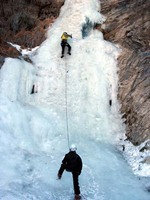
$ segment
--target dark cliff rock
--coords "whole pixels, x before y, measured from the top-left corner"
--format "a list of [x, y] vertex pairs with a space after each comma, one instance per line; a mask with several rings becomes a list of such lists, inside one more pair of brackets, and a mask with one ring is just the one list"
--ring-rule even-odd
[[6, 57], [10, 56], [12, 57], [16, 57], [18, 53], [10, 47], [7, 43], [8, 42], [16, 43], [24, 48], [32, 48], [41, 44], [45, 39], [45, 34], [47, 30], [47, 29], [54, 21], [58, 16], [60, 11], [60, 9], [64, 2], [64, 0], [20, 0], [16, 1], [8, 0], [4, 0], [6, 1], [1, 1], [0, 14], [0, 55]]
[[125, 119], [126, 127], [127, 127], [126, 132], [127, 139], [129, 139], [133, 144], [138, 145], [142, 142], [150, 138], [150, 76], [150, 50], [149, 46], [150, 36], [150, 16], [149, 12], [150, 8], [150, 0], [111, 0], [107, 1], [101, 0], [102, 13], [107, 17], [106, 23], [102, 26], [105, 39], [119, 44], [122, 49], [122, 52], [118, 60], [119, 74], [120, 83], [119, 84], [119, 92], [118, 97], [121, 104], [121, 111]]

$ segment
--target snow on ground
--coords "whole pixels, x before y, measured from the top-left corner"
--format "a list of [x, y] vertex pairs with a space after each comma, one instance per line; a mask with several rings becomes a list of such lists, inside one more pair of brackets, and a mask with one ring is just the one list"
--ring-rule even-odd
[[125, 142], [121, 142], [123, 143], [121, 144], [125, 146], [125, 151], [123, 152], [123, 156], [124, 155], [126, 159], [129, 163], [132, 168], [133, 171], [136, 175], [146, 177], [150, 177], [150, 164], [144, 162], [145, 159], [150, 156], [150, 151], [148, 150], [140, 151], [145, 145], [148, 141], [146, 141], [140, 145], [138, 146], [134, 146], [131, 142], [127, 141], [123, 141]]
[[[66, 100], [65, 95], [67, 94], [68, 119], [70, 142], [77, 144], [78, 152], [81, 156], [84, 164], [80, 182], [82, 194], [89, 200], [148, 200], [150, 196], [138, 178], [134, 176], [129, 166], [115, 146], [116, 143], [124, 133], [124, 128], [119, 111], [119, 105], [117, 101], [117, 88], [118, 82], [116, 62], [119, 51], [118, 47], [104, 40], [102, 33], [92, 29], [94, 23], [101, 23], [105, 18], [99, 13], [98, 0], [66, 0], [59, 17], [49, 30], [47, 40], [43, 42], [37, 50], [29, 53], [30, 58], [33, 62], [33, 64], [28, 63], [24, 60], [7, 58], [0, 72], [0, 151], [1, 161], [0, 168], [1, 172], [0, 179], [0, 199], [5, 200], [41, 200], [45, 199], [56, 200], [62, 199], [69, 200], [73, 198], [73, 189], [71, 185], [71, 175], [65, 172], [61, 181], [56, 180], [56, 176], [63, 157], [68, 150], [68, 145], [66, 127]], [[60, 58], [61, 53], [60, 40], [61, 34], [65, 31], [72, 33], [73, 39], [69, 41], [72, 47], [72, 56], [66, 55], [64, 59]], [[34, 94], [32, 91], [34, 85], [35, 87]], [[111, 99], [112, 105], [109, 104]]]

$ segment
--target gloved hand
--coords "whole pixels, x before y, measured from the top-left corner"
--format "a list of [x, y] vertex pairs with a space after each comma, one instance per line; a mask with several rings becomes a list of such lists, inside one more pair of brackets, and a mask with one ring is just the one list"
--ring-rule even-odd
[[58, 175], [57, 173], [58, 179], [62, 179], [61, 178], [62, 175], [58, 173]]
[[80, 173], [82, 172], [77, 172], [78, 175], [82, 174]]

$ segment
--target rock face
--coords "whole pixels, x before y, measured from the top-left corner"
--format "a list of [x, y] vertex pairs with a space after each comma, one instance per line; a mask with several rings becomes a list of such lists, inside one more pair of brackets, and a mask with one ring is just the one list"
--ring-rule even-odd
[[18, 0], [16, 1], [9, 0], [5, 1], [1, 1], [0, 14], [0, 55], [3, 57], [7, 57], [9, 56], [14, 57], [18, 56], [18, 52], [8, 45], [7, 42], [10, 42], [15, 43], [25, 48], [31, 48], [40, 45], [45, 39], [45, 34], [47, 29], [54, 21], [58, 16], [60, 11], [60, 9], [64, 2], [64, 0]]
[[118, 97], [121, 104], [121, 111], [125, 120], [126, 126], [127, 128], [126, 133], [127, 139], [129, 139], [133, 144], [138, 145], [144, 141], [150, 138], [150, 65], [150, 47], [149, 49], [150, 41], [150, 16], [149, 12], [150, 8], [150, 0], [112, 0], [104, 1], [106, 0], [101, 0], [102, 4], [101, 3], [102, 12], [107, 18], [106, 23], [102, 26], [104, 34], [105, 39], [121, 45], [122, 52], [118, 60], [119, 74], [120, 83], [119, 84], [119, 93]]
[[[98, 28], [103, 29], [105, 39], [113, 42], [119, 44], [122, 51], [118, 61], [120, 85], [119, 86], [119, 93], [118, 97], [122, 106], [121, 109], [127, 128], [126, 133], [127, 138], [134, 144], [137, 145], [150, 138], [150, 129], [149, 125], [150, 119], [150, 69], [149, 65], [150, 61], [150, 52], [149, 48], [150, 34], [150, 16], [149, 12], [150, 8], [150, 0], [101, 0], [101, 11], [107, 18], [105, 24]], [[18, 56], [18, 52], [7, 44], [6, 41], [18, 44], [26, 48], [34, 47], [42, 43], [45, 39], [45, 34], [48, 26], [56, 19], [65, 0], [20, 0], [16, 1], [8, 0], [6, 1], [1, 1], [0, 16], [0, 66], [4, 59], [4, 58], [9, 56], [14, 57]]]

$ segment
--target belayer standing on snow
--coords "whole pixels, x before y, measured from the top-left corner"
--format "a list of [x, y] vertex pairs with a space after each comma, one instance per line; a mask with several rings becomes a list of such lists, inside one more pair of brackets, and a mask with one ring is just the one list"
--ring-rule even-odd
[[64, 56], [65, 47], [67, 46], [68, 48], [68, 54], [71, 55], [71, 47], [68, 43], [67, 41], [69, 37], [72, 38], [72, 35], [70, 35], [65, 32], [64, 32], [61, 37], [62, 41], [61, 40], [62, 52], [61, 58], [65, 57]]
[[70, 150], [70, 152], [66, 154], [63, 160], [62, 161], [61, 167], [60, 168], [58, 172], [58, 179], [61, 179], [62, 175], [64, 171], [65, 170], [72, 173], [73, 181], [74, 190], [75, 196], [74, 200], [78, 200], [81, 199], [80, 193], [80, 189], [79, 184], [78, 177], [81, 173], [82, 167], [82, 160], [81, 158], [76, 152], [77, 149], [75, 145], [71, 145]]

